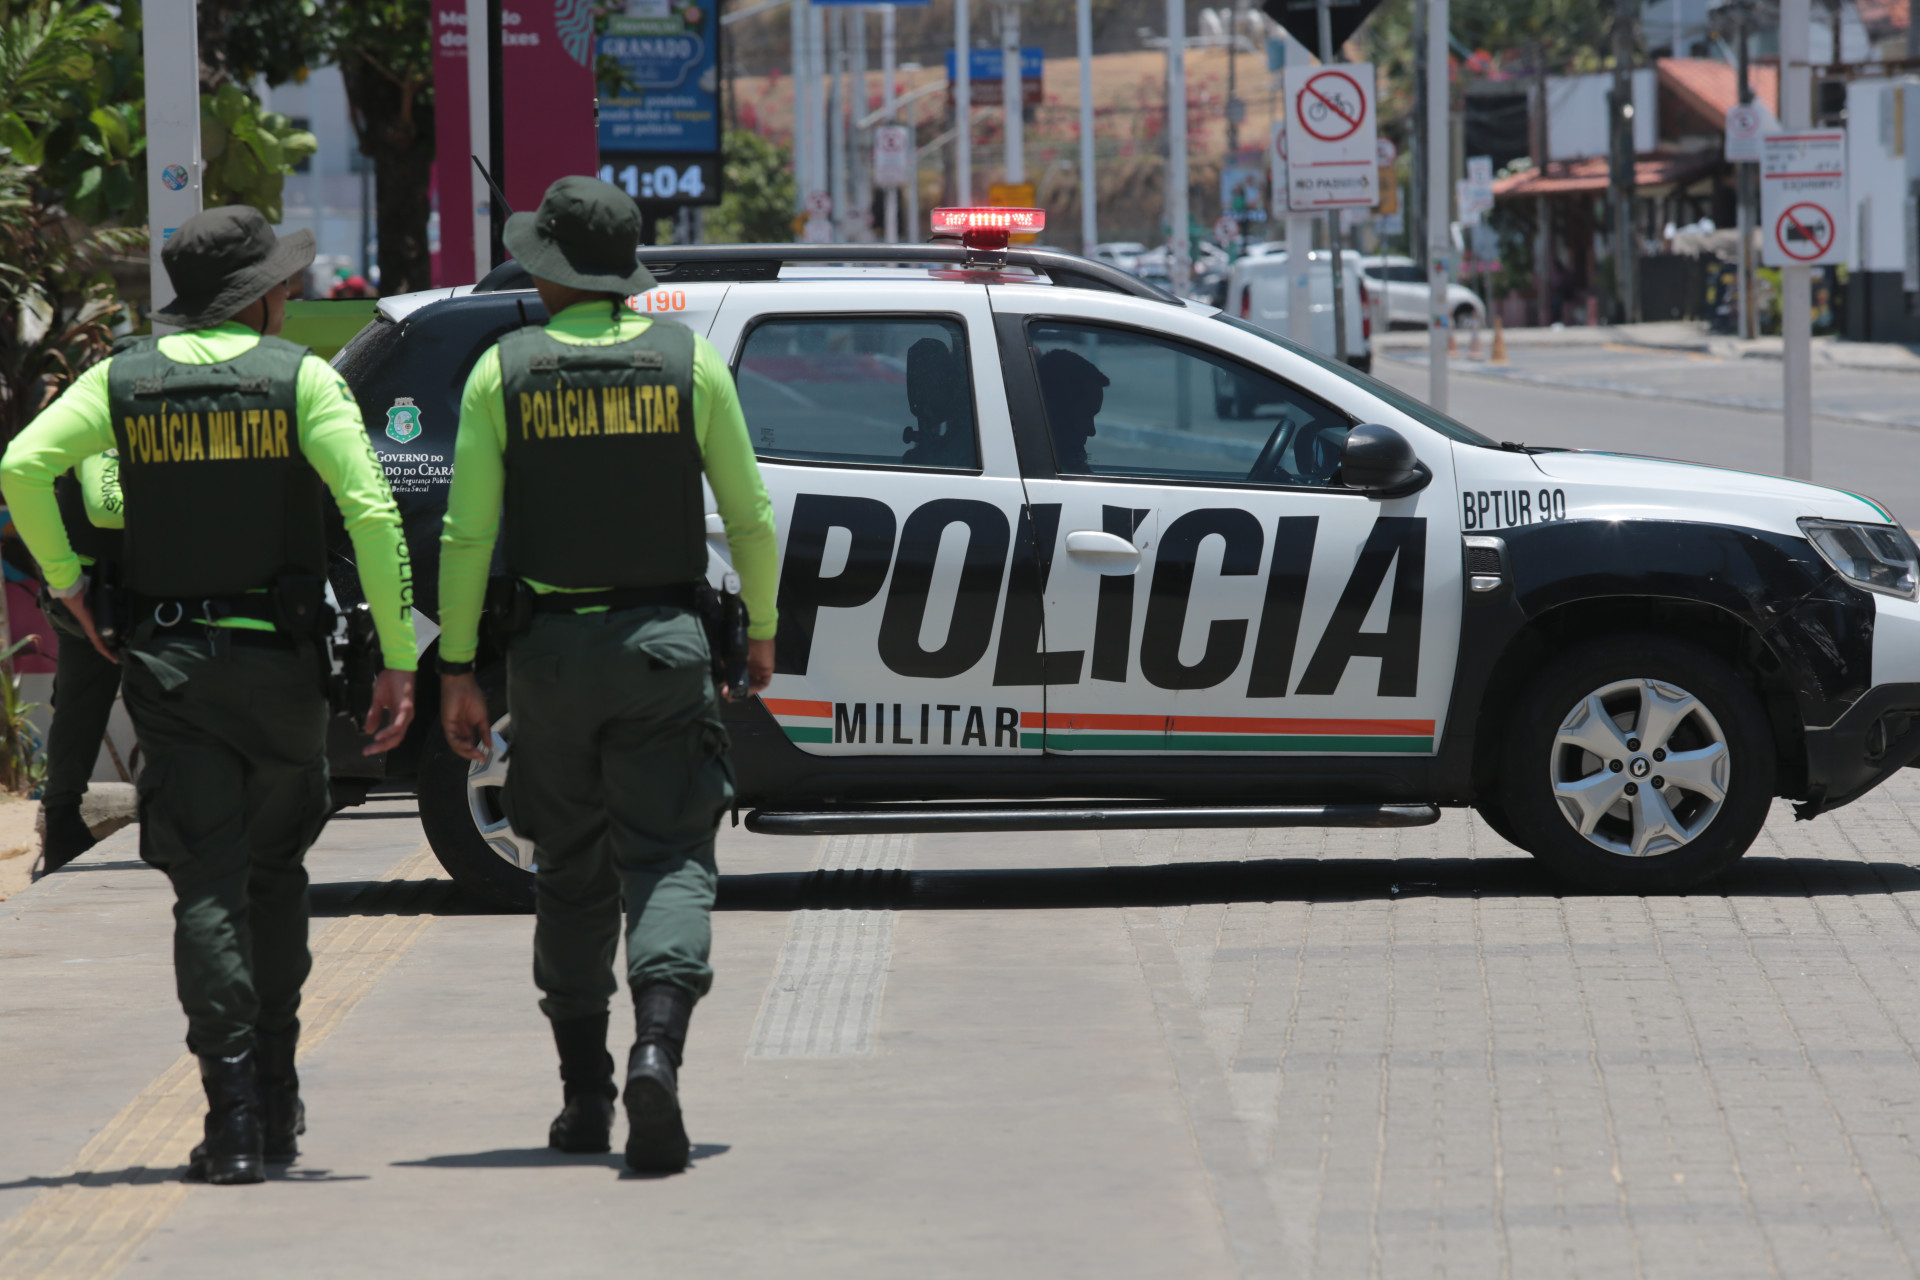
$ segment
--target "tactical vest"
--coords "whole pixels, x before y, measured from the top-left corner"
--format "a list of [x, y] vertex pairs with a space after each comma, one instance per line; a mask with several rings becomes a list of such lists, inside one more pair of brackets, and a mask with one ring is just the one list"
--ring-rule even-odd
[[56, 477], [52, 485], [70, 546], [77, 555], [96, 563], [117, 561], [122, 557], [123, 533], [120, 529], [99, 528], [89, 518], [76, 467]]
[[640, 337], [610, 346], [563, 344], [540, 329], [517, 330], [499, 343], [507, 426], [503, 556], [511, 575], [550, 585], [575, 588], [656, 586], [703, 580], [707, 563], [701, 483], [702, 461], [694, 426], [693, 393], [694, 338], [690, 328], [657, 318]]
[[275, 337], [263, 337], [255, 347], [231, 361], [202, 365], [176, 362], [160, 352], [157, 338], [133, 344], [111, 358], [108, 381], [126, 523], [124, 554], [128, 586], [142, 596], [216, 599], [268, 586], [284, 571], [325, 574], [323, 485], [299, 447], [296, 398], [298, 369], [308, 350]]

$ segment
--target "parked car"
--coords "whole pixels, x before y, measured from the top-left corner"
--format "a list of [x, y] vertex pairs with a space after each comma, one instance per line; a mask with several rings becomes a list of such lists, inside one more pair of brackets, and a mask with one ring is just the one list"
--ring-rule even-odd
[[[1254, 325], [1291, 339], [1290, 312], [1289, 255], [1284, 249], [1239, 259], [1229, 271], [1223, 309]], [[1372, 316], [1359, 269], [1360, 255], [1348, 250], [1342, 260], [1348, 362], [1360, 371], [1370, 371]], [[1330, 356], [1335, 354], [1331, 255], [1321, 249], [1308, 254], [1311, 309], [1310, 343], [1315, 350]]]
[[[780, 535], [777, 673], [763, 697], [723, 707], [746, 825], [773, 834], [1220, 826], [1407, 826], [1437, 821], [1440, 806], [1474, 806], [1495, 829], [1573, 881], [1618, 892], [1675, 891], [1717, 874], [1748, 850], [1778, 795], [1810, 817], [1856, 799], [1920, 756], [1920, 552], [1887, 510], [1867, 498], [1807, 483], [1646, 458], [1498, 443], [1397, 390], [1232, 313], [1177, 299], [1107, 265], [1049, 249], [774, 244], [643, 249], [660, 285], [628, 302], [707, 334], [733, 369]], [[338, 358], [400, 503], [422, 613], [431, 620], [461, 387], [479, 355], [505, 332], [547, 318], [524, 270], [510, 262], [473, 288], [392, 297]], [[473, 767], [445, 746], [432, 679], [422, 683], [416, 730], [388, 757], [332, 754], [343, 785], [413, 787], [431, 846], [457, 882], [506, 903], [530, 900], [534, 853], [499, 806], [513, 751], [501, 651], [483, 645], [478, 673], [495, 715], [493, 760]], [[332, 580], [344, 602], [359, 594], [343, 534]], [[728, 564], [717, 513], [708, 516], [711, 577]]]
[[[1425, 328], [1429, 323], [1431, 293], [1427, 275], [1411, 257], [1389, 256], [1360, 256], [1360, 269], [1370, 286], [1384, 289], [1387, 316], [1389, 325]], [[1471, 290], [1457, 283], [1449, 282], [1446, 295], [1448, 311], [1455, 329], [1486, 325], [1485, 307], [1479, 297]]]

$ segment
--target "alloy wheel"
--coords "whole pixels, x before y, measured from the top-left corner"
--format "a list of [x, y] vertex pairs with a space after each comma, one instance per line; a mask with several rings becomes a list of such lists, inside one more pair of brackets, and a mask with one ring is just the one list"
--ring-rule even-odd
[[1565, 715], [1551, 747], [1550, 776], [1553, 798], [1568, 822], [1588, 841], [1615, 855], [1643, 858], [1671, 853], [1703, 834], [1725, 804], [1730, 776], [1730, 752], [1721, 726], [1698, 698], [1675, 684], [1642, 678], [1615, 681], [1589, 693]]
[[503, 715], [491, 727], [487, 761], [469, 763], [467, 786], [469, 810], [480, 837], [504, 860], [524, 870], [536, 870], [536, 850], [534, 842], [516, 833], [507, 817], [501, 798], [510, 767], [510, 715]]

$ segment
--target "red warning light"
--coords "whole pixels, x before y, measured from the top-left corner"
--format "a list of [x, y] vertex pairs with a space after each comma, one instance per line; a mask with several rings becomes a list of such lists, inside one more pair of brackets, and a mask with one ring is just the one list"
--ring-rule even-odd
[[1044, 230], [1046, 221], [1045, 210], [1030, 208], [977, 207], [973, 208], [942, 208], [931, 211], [931, 231], [937, 235], [959, 235], [968, 249], [1005, 249], [1012, 234], [1035, 234]]

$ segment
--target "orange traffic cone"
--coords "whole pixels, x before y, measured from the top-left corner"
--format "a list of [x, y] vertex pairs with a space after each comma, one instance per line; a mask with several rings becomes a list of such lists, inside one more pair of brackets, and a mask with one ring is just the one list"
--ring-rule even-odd
[[1504, 365], [1508, 363], [1507, 347], [1504, 335], [1504, 327], [1500, 315], [1496, 312], [1494, 318], [1494, 330], [1491, 347], [1490, 363], [1496, 365]]
[[1448, 330], [1447, 353], [1449, 357], [1457, 357], [1458, 353], [1457, 338], [1457, 332], [1452, 326], [1448, 326]]

